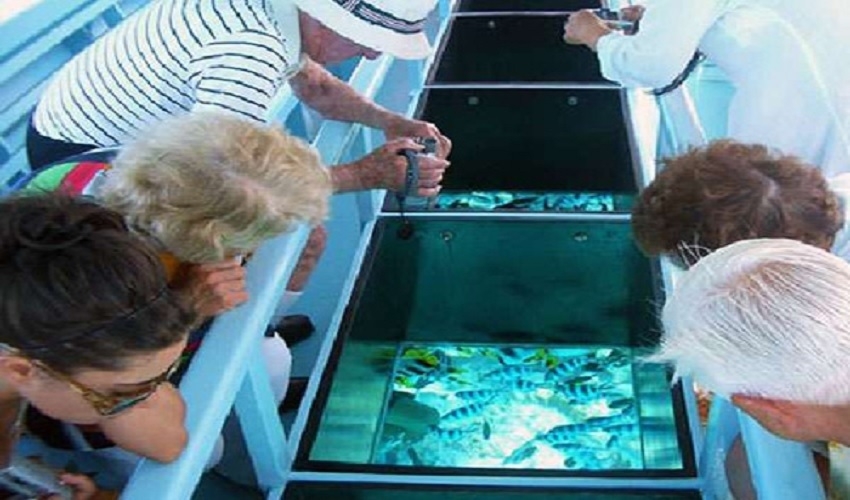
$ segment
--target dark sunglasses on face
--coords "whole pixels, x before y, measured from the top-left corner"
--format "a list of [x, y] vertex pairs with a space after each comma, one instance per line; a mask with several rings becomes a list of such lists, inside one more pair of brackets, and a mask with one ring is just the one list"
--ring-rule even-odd
[[66, 382], [73, 390], [81, 395], [101, 416], [113, 416], [129, 409], [146, 400], [153, 395], [162, 384], [166, 382], [180, 367], [182, 357], [178, 357], [162, 374], [139, 384], [139, 388], [127, 391], [123, 391], [119, 394], [105, 394], [78, 382], [72, 378], [56, 371], [36, 360], [31, 360], [34, 364], [54, 378]]

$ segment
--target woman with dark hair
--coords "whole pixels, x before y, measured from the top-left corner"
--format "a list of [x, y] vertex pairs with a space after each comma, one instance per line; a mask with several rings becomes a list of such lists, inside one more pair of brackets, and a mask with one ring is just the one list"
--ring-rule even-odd
[[14, 197], [0, 201], [0, 405], [0, 429], [7, 429], [2, 449], [12, 450], [14, 430], [23, 425], [24, 410], [30, 405], [43, 414], [71, 424], [95, 426], [123, 449], [161, 461], [171, 461], [180, 454], [188, 438], [183, 423], [185, 408], [177, 390], [166, 380], [179, 364], [188, 331], [196, 324], [196, 316], [169, 287], [157, 251], [129, 232], [121, 215], [90, 202], [55, 194]]

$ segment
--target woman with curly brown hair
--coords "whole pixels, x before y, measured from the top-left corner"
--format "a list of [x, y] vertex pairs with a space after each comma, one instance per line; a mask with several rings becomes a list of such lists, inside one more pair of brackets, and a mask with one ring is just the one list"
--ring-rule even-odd
[[764, 146], [743, 144], [724, 139], [664, 161], [664, 168], [655, 179], [641, 194], [632, 212], [633, 231], [638, 244], [647, 255], [667, 254], [679, 262], [679, 256], [692, 261], [691, 255], [679, 255], [686, 248], [691, 252], [712, 251], [740, 240], [756, 238], [781, 238], [794, 239], [834, 252], [843, 257], [850, 257], [849, 235], [843, 230], [848, 204], [842, 201], [850, 198], [850, 175], [841, 175], [829, 181], [815, 168], [794, 157], [773, 152]]

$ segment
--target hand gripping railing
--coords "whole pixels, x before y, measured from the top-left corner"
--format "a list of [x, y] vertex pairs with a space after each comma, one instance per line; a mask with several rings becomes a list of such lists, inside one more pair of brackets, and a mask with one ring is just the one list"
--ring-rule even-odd
[[260, 486], [267, 492], [269, 498], [280, 498], [289, 464], [288, 448], [259, 348], [268, 321], [283, 291], [307, 237], [307, 229], [302, 227], [292, 233], [278, 237], [262, 245], [247, 266], [247, 285], [250, 301], [218, 317], [197, 352], [179, 388], [187, 407], [186, 427], [189, 433], [188, 445], [178, 460], [170, 464], [161, 464], [147, 459], [141, 463], [122, 494], [124, 500], [184, 500], [191, 497], [231, 408], [235, 407]]

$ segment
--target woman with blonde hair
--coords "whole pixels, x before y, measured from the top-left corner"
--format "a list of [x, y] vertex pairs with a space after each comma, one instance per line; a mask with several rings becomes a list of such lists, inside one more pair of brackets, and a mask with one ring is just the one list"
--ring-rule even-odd
[[[194, 113], [157, 124], [117, 153], [98, 151], [75, 157], [35, 173], [25, 189], [31, 191], [57, 191], [90, 197], [124, 215], [128, 224], [156, 246], [168, 273], [169, 283], [188, 298], [196, 312], [203, 317], [212, 317], [247, 300], [242, 260], [265, 240], [290, 230], [299, 224], [317, 225], [325, 219], [332, 190], [330, 175], [311, 146], [276, 127], [257, 124], [227, 115], [212, 113]], [[288, 385], [291, 357], [287, 345], [277, 335], [263, 339], [263, 352], [278, 403], [283, 399]], [[189, 355], [197, 350], [204, 333], [203, 327], [190, 337], [185, 353]]]

